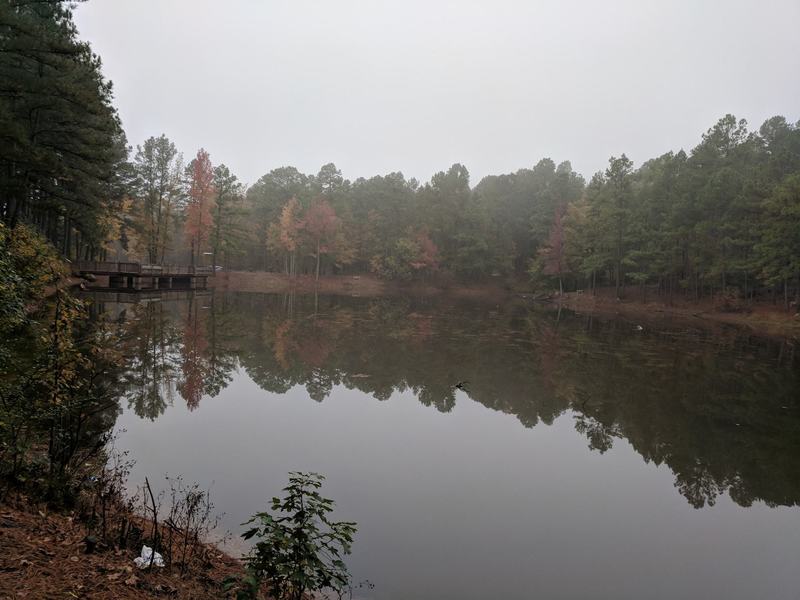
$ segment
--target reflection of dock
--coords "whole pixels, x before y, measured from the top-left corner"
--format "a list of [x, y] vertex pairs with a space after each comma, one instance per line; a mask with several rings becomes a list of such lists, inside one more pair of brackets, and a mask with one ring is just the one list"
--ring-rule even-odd
[[213, 275], [213, 269], [208, 267], [177, 265], [152, 265], [128, 262], [92, 261], [78, 261], [73, 267], [79, 273], [108, 277], [108, 288], [140, 290], [204, 289], [208, 277]]
[[187, 300], [198, 297], [207, 297], [212, 295], [211, 290], [179, 289], [162, 289], [122, 290], [115, 288], [98, 288], [88, 287], [79, 295], [101, 302], [129, 304], [181, 300]]

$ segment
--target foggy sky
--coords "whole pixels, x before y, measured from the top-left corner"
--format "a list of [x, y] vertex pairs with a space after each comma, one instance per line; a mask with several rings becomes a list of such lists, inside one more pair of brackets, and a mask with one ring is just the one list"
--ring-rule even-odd
[[757, 128], [766, 117], [781, 113], [791, 121], [800, 120], [800, 2], [796, 0], [725, 1], [697, 0], [534, 1], [530, 0], [285, 0], [91, 0], [75, 9], [79, 31], [103, 59], [105, 75], [114, 81], [116, 102], [131, 145], [164, 132], [189, 159], [203, 145], [215, 164], [226, 163], [244, 182], [253, 183], [268, 170], [288, 164], [313, 174], [326, 162], [334, 162], [348, 179], [398, 171], [423, 181], [457, 161], [467, 165], [473, 186], [484, 176], [532, 166], [542, 157], [569, 161], [586, 177], [605, 167], [609, 156], [625, 152], [636, 164], [670, 150], [692, 149], [702, 133], [728, 111]]

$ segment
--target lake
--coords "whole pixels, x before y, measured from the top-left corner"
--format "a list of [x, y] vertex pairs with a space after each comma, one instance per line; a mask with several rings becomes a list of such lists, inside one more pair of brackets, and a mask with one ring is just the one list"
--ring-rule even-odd
[[355, 580], [375, 584], [354, 591], [362, 599], [697, 598], [798, 598], [800, 586], [800, 353], [790, 341], [760, 338], [730, 326], [708, 331], [666, 321], [655, 326], [623, 320], [601, 320], [515, 300], [502, 305], [429, 298], [352, 298], [225, 293], [124, 304], [97, 299], [94, 310], [121, 325], [127, 361], [117, 443], [136, 461], [130, 481], [165, 483], [165, 473], [209, 486], [224, 527], [239, 536], [242, 522], [280, 493], [290, 471], [317, 471], [328, 477], [322, 492], [336, 501], [335, 518], [357, 521], [359, 531], [348, 563]]

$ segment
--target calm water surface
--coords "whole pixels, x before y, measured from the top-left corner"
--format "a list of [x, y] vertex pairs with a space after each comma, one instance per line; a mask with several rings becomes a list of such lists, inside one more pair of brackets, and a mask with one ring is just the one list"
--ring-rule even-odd
[[788, 341], [757, 339], [733, 328], [707, 333], [667, 323], [655, 328], [626, 321], [606, 321], [514, 303], [502, 306], [415, 299], [371, 299], [240, 294], [204, 295], [132, 305], [97, 301], [97, 309], [124, 325], [128, 381], [117, 428], [124, 431], [117, 445], [130, 450], [136, 464], [131, 480], [156, 479], [167, 473], [209, 485], [226, 528], [239, 535], [242, 522], [280, 491], [290, 470], [318, 471], [328, 476], [324, 491], [337, 501], [336, 517], [357, 521], [360, 528], [349, 564], [356, 580], [369, 579], [376, 588], [357, 591], [356, 597], [380, 600], [520, 598], [800, 598], [800, 352]]

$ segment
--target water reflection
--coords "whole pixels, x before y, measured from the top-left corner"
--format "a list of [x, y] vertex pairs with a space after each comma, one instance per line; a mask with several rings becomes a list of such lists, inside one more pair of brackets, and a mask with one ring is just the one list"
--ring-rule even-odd
[[564, 312], [559, 314], [525, 305], [494, 306], [415, 299], [373, 299], [229, 294], [193, 296], [185, 301], [101, 306], [124, 324], [124, 349], [130, 358], [126, 372], [126, 402], [139, 417], [156, 420], [179, 397], [192, 410], [221, 392], [239, 367], [264, 390], [282, 394], [299, 384], [315, 401], [324, 402], [335, 385], [360, 390], [383, 402], [397, 391], [412, 390], [420, 403], [446, 413], [454, 407], [458, 382], [472, 400], [494, 410], [514, 415], [524, 427], [548, 424], [569, 411], [591, 450], [603, 453], [613, 446], [615, 439], [626, 438], [645, 461], [668, 465], [675, 476], [675, 487], [696, 509], [713, 503], [724, 492], [742, 507], [760, 500], [771, 506], [796, 506], [800, 497], [800, 356], [791, 342], [758, 339], [731, 328], [709, 334], [676, 326], [642, 330], [624, 321], [605, 322]]

